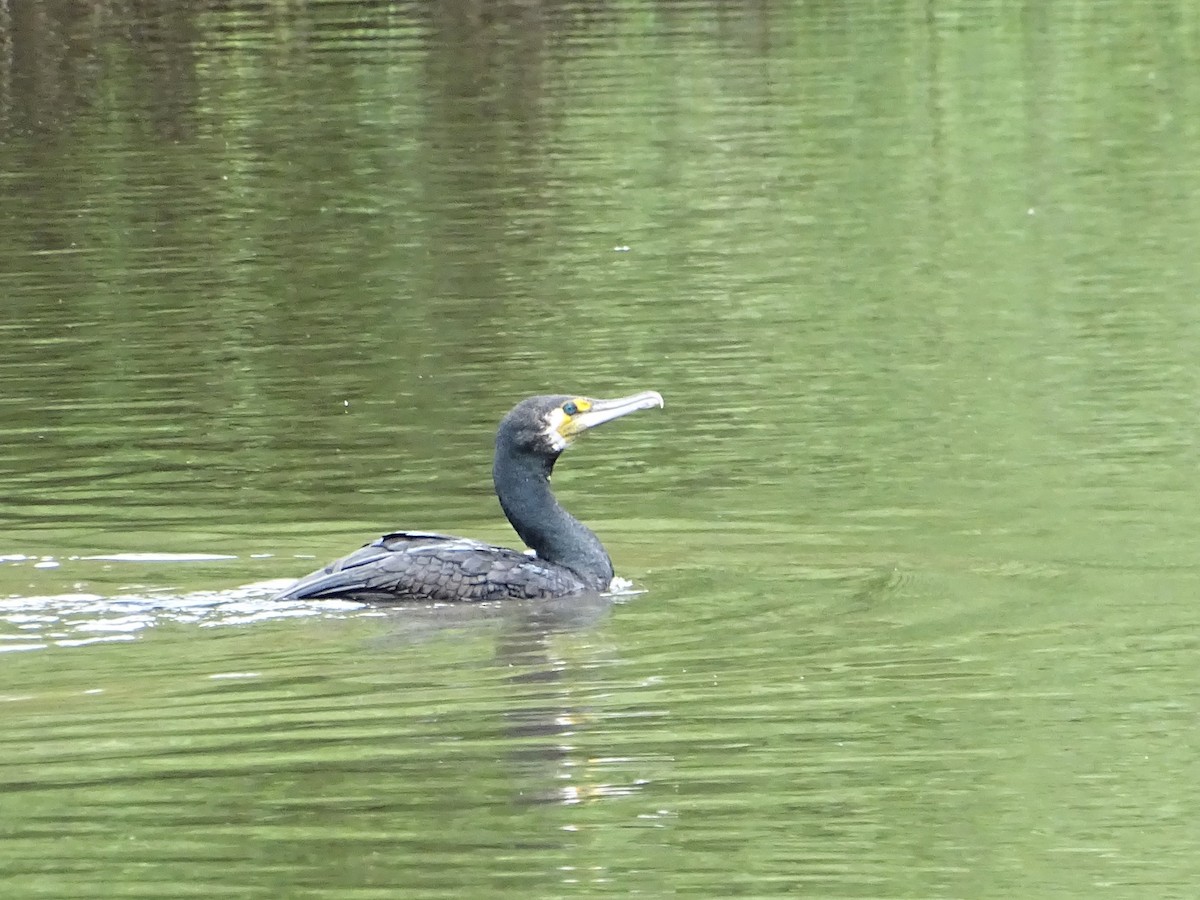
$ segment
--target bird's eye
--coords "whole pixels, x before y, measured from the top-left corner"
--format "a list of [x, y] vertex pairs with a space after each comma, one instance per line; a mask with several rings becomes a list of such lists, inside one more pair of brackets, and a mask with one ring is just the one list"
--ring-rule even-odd
[[569, 401], [562, 406], [563, 412], [572, 417], [578, 413], [578, 407], [575, 402]]

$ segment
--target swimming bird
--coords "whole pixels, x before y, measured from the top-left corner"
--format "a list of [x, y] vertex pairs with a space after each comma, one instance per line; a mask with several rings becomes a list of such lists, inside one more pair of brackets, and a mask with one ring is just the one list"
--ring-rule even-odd
[[427, 602], [472, 601], [554, 597], [608, 589], [615, 573], [609, 556], [597, 536], [558, 504], [549, 486], [550, 476], [560, 454], [584, 431], [640, 410], [664, 407], [663, 397], [655, 391], [646, 391], [609, 401], [569, 395], [535, 396], [519, 402], [501, 421], [496, 435], [493, 474], [494, 488], [507, 519], [534, 555], [465, 538], [422, 532], [395, 532], [384, 536], [296, 582], [275, 599], [336, 598], [369, 602], [423, 601]]

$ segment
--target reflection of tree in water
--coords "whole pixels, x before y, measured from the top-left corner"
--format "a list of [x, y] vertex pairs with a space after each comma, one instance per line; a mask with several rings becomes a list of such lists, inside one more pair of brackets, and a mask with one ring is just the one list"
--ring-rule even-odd
[[64, 3], [47, 2], [21, 3], [0, 2], [0, 134], [53, 135], [64, 129], [80, 115], [93, 109], [115, 90], [125, 95], [139, 125], [150, 125], [160, 136], [178, 140], [193, 134], [192, 124], [198, 96], [196, 63], [199, 40], [196, 5], [184, 2]]
[[13, 62], [12, 16], [8, 0], [0, 0], [0, 134], [6, 133], [7, 129], [6, 125], [9, 111], [12, 101], [12, 87], [11, 83]]
[[[461, 330], [463, 358], [495, 359], [498, 336], [526, 317], [529, 291], [542, 280], [543, 258], [523, 251], [538, 246], [556, 226], [555, 207], [564, 200], [555, 188], [553, 153], [562, 116], [547, 85], [554, 83], [563, 56], [555, 49], [566, 42], [567, 14], [552, 4], [502, 2], [494, 3], [452, 2], [426, 5], [425, 50], [420, 59], [420, 140], [417, 147], [424, 243], [437, 249], [424, 267], [422, 293], [442, 299], [436, 314]], [[502, 255], [479, 252], [481, 247], [504, 248]]]

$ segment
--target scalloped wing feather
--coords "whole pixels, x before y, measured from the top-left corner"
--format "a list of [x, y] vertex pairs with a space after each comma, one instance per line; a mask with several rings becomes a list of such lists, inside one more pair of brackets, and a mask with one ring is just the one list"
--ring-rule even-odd
[[469, 539], [424, 532], [396, 532], [384, 536], [306, 576], [278, 595], [276, 599], [342, 599], [375, 602], [423, 601], [428, 602], [472, 602], [570, 595], [584, 590], [584, 584], [570, 571], [523, 553]]

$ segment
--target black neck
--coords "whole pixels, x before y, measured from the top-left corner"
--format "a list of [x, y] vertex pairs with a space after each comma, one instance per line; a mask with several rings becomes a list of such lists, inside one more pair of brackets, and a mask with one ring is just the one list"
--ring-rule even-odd
[[596, 535], [559, 505], [551, 491], [549, 481], [555, 459], [521, 451], [498, 444], [494, 461], [493, 476], [496, 492], [506, 516], [520, 537], [542, 560], [565, 567], [580, 577], [588, 586], [598, 590], [606, 589], [614, 576], [610, 558]]

